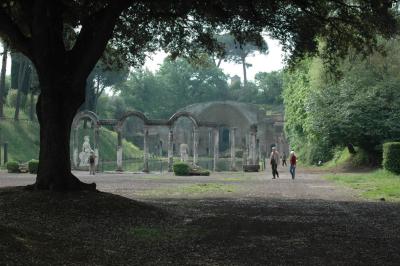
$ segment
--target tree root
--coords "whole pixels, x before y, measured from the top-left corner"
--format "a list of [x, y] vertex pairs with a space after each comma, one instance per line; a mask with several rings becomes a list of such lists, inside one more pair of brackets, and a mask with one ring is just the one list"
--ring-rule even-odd
[[96, 188], [96, 183], [92, 183], [88, 184], [81, 181], [75, 176], [71, 173], [64, 178], [52, 178], [49, 183], [45, 184], [47, 185], [40, 184], [40, 186], [37, 180], [34, 184], [28, 185], [24, 188], [29, 191], [40, 190], [47, 190], [59, 192], [78, 191], [98, 191]]

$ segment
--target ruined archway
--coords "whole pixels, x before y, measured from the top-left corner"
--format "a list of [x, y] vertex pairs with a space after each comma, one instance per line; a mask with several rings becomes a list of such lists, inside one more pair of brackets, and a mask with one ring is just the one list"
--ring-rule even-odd
[[98, 148], [100, 124], [98, 116], [94, 112], [88, 111], [84, 111], [77, 114], [74, 118], [72, 125], [72, 132], [73, 130], [72, 139], [72, 158], [73, 168], [77, 169], [83, 166], [86, 167], [86, 163], [82, 157], [84, 151], [79, 152], [79, 140], [78, 135], [79, 125], [82, 120], [86, 119], [91, 122], [91, 126], [94, 131], [93, 144], [93, 150], [96, 156], [95, 163], [96, 167], [98, 166], [99, 158], [99, 146]]

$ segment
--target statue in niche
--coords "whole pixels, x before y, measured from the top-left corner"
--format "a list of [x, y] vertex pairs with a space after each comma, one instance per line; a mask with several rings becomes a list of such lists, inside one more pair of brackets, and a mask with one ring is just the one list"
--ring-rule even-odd
[[84, 136], [84, 142], [82, 145], [82, 150], [79, 154], [79, 166], [89, 166], [89, 157], [92, 152], [94, 152], [91, 147], [90, 145], [89, 136]]
[[182, 143], [181, 145], [180, 143], [180, 149], [181, 161], [183, 162], [187, 162], [189, 158], [189, 148], [187, 144], [186, 143]]

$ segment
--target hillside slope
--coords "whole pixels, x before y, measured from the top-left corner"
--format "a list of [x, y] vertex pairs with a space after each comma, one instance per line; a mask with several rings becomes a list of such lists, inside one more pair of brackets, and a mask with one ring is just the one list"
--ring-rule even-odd
[[[39, 151], [39, 127], [38, 123], [29, 121], [24, 113], [22, 112], [20, 121], [15, 121], [11, 119], [0, 120], [0, 145], [7, 141], [8, 145], [8, 161], [14, 160], [20, 162], [25, 162], [31, 159], [38, 159]], [[101, 128], [100, 133], [99, 153], [102, 161], [111, 161], [116, 160], [116, 152], [117, 134], [106, 128]], [[142, 151], [137, 147], [131, 143], [124, 140], [123, 142], [124, 158], [133, 158], [142, 156]], [[7, 117], [11, 117], [12, 110], [10, 108], [6, 108], [6, 113]], [[82, 136], [88, 133], [82, 130], [79, 135]], [[80, 150], [81, 148], [82, 141], [78, 141]], [[93, 146], [92, 139], [91, 137], [91, 143]], [[2, 158], [3, 156], [3, 150], [2, 152]]]

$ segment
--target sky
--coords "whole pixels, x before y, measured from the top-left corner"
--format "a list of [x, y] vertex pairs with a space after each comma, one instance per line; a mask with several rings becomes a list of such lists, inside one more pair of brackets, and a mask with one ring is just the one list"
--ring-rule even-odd
[[[278, 41], [272, 39], [268, 37], [265, 37], [265, 41], [268, 43], [269, 49], [269, 53], [265, 55], [257, 53], [252, 57], [248, 57], [247, 62], [253, 65], [247, 69], [247, 76], [248, 80], [254, 80], [255, 73], [262, 72], [270, 72], [276, 70], [282, 69], [284, 67], [283, 60], [283, 55], [282, 48]], [[158, 70], [163, 61], [167, 54], [161, 51], [153, 55], [146, 60], [145, 67], [154, 72], [154, 71]], [[222, 62], [220, 66], [223, 69], [224, 73], [232, 77], [232, 76], [237, 75], [243, 80], [243, 72], [241, 64], [237, 64], [225, 62]], [[7, 75], [9, 75], [11, 70], [10, 67], [11, 64], [9, 55], [7, 66]], [[0, 51], [2, 52], [3, 49], [0, 44]], [[0, 60], [2, 57], [0, 55]]]
[[[258, 53], [251, 57], [245, 60], [253, 66], [248, 68], [247, 69], [247, 76], [248, 80], [254, 80], [255, 74], [259, 72], [269, 72], [282, 69], [284, 67], [283, 58], [284, 55], [281, 46], [277, 40], [274, 40], [268, 37], [264, 38], [268, 45], [269, 49], [269, 53], [265, 55]], [[232, 76], [237, 75], [243, 80], [243, 70], [241, 64], [237, 64], [226, 62], [222, 62], [220, 66], [223, 70], [224, 73], [232, 77]], [[158, 70], [163, 61], [167, 54], [161, 51], [153, 55], [151, 59], [146, 60], [145, 67], [154, 72], [154, 71]]]

